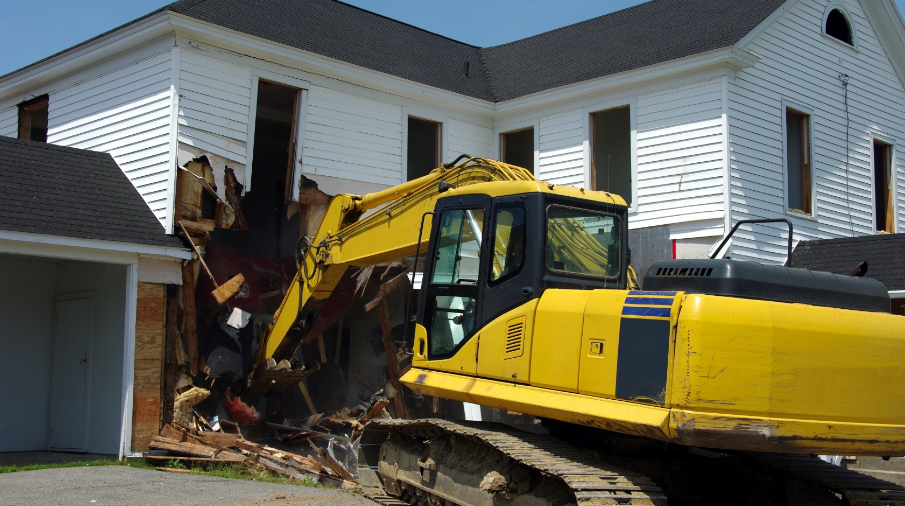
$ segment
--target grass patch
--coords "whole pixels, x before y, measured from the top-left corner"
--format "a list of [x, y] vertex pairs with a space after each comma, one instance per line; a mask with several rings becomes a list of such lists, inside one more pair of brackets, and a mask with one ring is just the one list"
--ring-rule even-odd
[[55, 463], [39, 464], [20, 466], [0, 466], [0, 474], [24, 471], [28, 471], [61, 468], [86, 467], [115, 466], [122, 466], [145, 469], [153, 469], [153, 466], [148, 465], [142, 460], [126, 460], [122, 461], [110, 459], [99, 459], [95, 460]]
[[[247, 480], [278, 484], [330, 489], [337, 489], [334, 487], [318, 483], [311, 477], [306, 477], [302, 480], [297, 480], [275, 475], [265, 472], [257, 472], [235, 465], [222, 465], [205, 468], [194, 468], [189, 470], [192, 474], [218, 477], [222, 478], [240, 480]], [[167, 465], [168, 468], [172, 466]]]

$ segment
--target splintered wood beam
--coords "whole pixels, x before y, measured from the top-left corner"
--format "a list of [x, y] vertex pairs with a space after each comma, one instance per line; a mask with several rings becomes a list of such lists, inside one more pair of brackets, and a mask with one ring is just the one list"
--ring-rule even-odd
[[236, 295], [242, 288], [246, 281], [243, 274], [239, 273], [228, 281], [211, 292], [212, 294], [219, 304], [223, 304], [232, 297]]
[[318, 412], [311, 398], [304, 381], [300, 381], [298, 385], [301, 391], [310, 410], [312, 415], [317, 415]]
[[[219, 285], [206, 264], [204, 260], [200, 251], [193, 241], [191, 241], [192, 247], [196, 254], [198, 258], [211, 280], [215, 287], [219, 288]], [[191, 239], [191, 237], [187, 231], [185, 227], [181, 221], [178, 222], [184, 233], [187, 238]]]
[[198, 374], [198, 350], [197, 327], [197, 312], [195, 297], [195, 282], [193, 262], [189, 261], [184, 264], [182, 269], [183, 279], [183, 294], [185, 337], [188, 356], [189, 368], [190, 375], [194, 376]]
[[396, 359], [395, 347], [392, 340], [389, 311], [385, 298], [381, 298], [378, 305], [382, 336], [390, 380], [397, 393], [393, 398], [396, 417], [405, 419], [409, 418], [405, 407], [404, 394], [401, 383], [399, 381], [400, 375], [398, 363]]

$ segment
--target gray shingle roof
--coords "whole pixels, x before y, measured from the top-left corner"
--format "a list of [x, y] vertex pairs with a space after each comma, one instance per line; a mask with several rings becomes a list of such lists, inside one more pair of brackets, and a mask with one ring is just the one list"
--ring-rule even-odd
[[[423, 84], [483, 100], [502, 101], [549, 89], [647, 66], [735, 44], [780, 6], [785, 0], [653, 0], [633, 7], [507, 44], [486, 48], [471, 46], [335, 0], [179, 0], [141, 19], [164, 9], [254, 36]], [[465, 72], [466, 61], [469, 65], [469, 76]]]
[[857, 265], [864, 261], [869, 262], [866, 277], [877, 279], [889, 290], [905, 290], [905, 234], [880, 235], [810, 241], [802, 241], [796, 246], [792, 256], [792, 266], [844, 275], [849, 275]]
[[0, 230], [13, 231], [179, 248], [185, 248], [181, 239], [165, 234], [164, 229], [132, 184], [109, 154], [5, 137], [0, 136]]

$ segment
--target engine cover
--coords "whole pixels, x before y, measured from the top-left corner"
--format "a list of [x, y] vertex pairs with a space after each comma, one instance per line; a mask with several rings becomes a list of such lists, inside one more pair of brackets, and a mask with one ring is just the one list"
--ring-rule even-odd
[[688, 293], [719, 295], [821, 306], [855, 310], [888, 313], [890, 309], [890, 297], [884, 285], [875, 279], [844, 276], [829, 273], [735, 260], [686, 259], [661, 261], [653, 264], [644, 277], [642, 286], [645, 291], [684, 291]]

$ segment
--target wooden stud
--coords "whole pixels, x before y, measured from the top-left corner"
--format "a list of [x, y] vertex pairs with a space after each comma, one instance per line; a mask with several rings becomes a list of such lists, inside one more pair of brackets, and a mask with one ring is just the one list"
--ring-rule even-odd
[[190, 375], [195, 376], [198, 372], [197, 365], [198, 359], [197, 318], [197, 312], [195, 297], [195, 286], [194, 267], [192, 261], [188, 261], [183, 266], [183, 297], [184, 311], [185, 337], [188, 356], [189, 369]]
[[327, 361], [324, 341], [322, 333], [318, 332], [316, 336], [317, 341], [320, 355], [321, 363], [326, 363]]
[[301, 381], [298, 385], [301, 391], [310, 410], [312, 415], [317, 415], [318, 412], [311, 398], [304, 381]]
[[389, 311], [385, 298], [381, 298], [378, 304], [383, 343], [384, 345], [389, 377], [394, 388], [397, 392], [393, 399], [397, 418], [409, 418], [405, 407], [403, 387], [399, 381], [400, 375], [398, 363], [396, 359], [395, 347], [392, 340]]
[[333, 361], [335, 365], [339, 365], [340, 355], [343, 335], [344, 313], [339, 319], [337, 328], [336, 337], [334, 359]]

